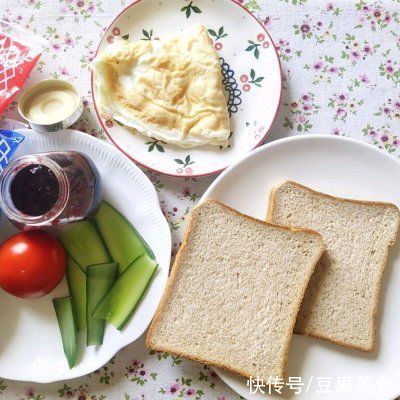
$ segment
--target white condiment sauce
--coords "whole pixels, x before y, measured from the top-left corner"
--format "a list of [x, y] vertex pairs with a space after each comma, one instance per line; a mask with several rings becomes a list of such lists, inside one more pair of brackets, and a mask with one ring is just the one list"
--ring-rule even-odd
[[39, 124], [52, 124], [61, 121], [70, 116], [71, 116], [78, 107], [79, 103], [78, 95], [72, 90], [64, 89], [51, 89], [51, 88], [31, 97], [31, 100], [26, 108], [26, 117], [33, 122]]

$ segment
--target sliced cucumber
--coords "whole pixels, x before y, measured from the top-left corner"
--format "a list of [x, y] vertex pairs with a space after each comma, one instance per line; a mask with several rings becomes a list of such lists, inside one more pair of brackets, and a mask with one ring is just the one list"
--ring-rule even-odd
[[155, 259], [154, 255], [152, 251], [144, 240], [128, 220], [107, 202], [103, 201], [95, 217], [96, 224], [108, 250], [114, 262], [119, 263], [119, 273], [121, 273], [130, 265], [143, 254], [147, 253], [151, 259]]
[[64, 353], [67, 359], [68, 364], [70, 368], [74, 367], [76, 362], [77, 350], [77, 326], [74, 313], [72, 304], [71, 297], [66, 297], [60, 298], [53, 299], [53, 303], [57, 317], [61, 335], [63, 345]]
[[103, 318], [113, 324], [116, 328], [121, 330], [127, 323], [132, 315], [145, 292], [158, 266], [157, 262], [149, 257], [149, 255], [145, 254], [130, 265], [116, 281], [111, 289], [97, 306], [93, 315], [98, 318]]
[[93, 312], [100, 301], [112, 287], [117, 277], [118, 267], [118, 263], [108, 263], [104, 264], [100, 264], [87, 266], [86, 273], [86, 287], [87, 299], [86, 304], [87, 344], [88, 346], [93, 345], [101, 345], [103, 342], [105, 323], [104, 319], [100, 319], [92, 316]]
[[67, 263], [66, 273], [69, 291], [69, 293], [72, 298], [72, 302], [77, 321], [78, 331], [82, 330], [86, 328], [86, 275], [70, 256], [68, 256]]
[[67, 227], [60, 233], [59, 238], [68, 253], [81, 268], [84, 272], [87, 265], [99, 264], [106, 263], [111, 261], [110, 257], [104, 245], [101, 237], [92, 223], [86, 220], [86, 221], [77, 222]]

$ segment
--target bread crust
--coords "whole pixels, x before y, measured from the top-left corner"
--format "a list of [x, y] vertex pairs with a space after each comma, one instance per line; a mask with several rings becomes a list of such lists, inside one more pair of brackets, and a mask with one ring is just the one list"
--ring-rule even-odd
[[[211, 364], [209, 360], [187, 354], [183, 351], [176, 351], [163, 346], [156, 345], [152, 340], [153, 334], [161, 316], [174, 284], [180, 267], [180, 262], [182, 255], [188, 244], [188, 240], [193, 229], [193, 221], [198, 205], [192, 211], [182, 244], [179, 249], [168, 280], [167, 285], [148, 331], [146, 338], [146, 346], [156, 351], [161, 351], [173, 354], [201, 363], [223, 369], [235, 374], [246, 378], [250, 378], [250, 374], [244, 370], [232, 368], [231, 366], [216, 362]], [[280, 367], [283, 375], [279, 377], [286, 381], [286, 367], [290, 344], [297, 315], [309, 281], [317, 265], [319, 260], [325, 249], [325, 247], [321, 234], [309, 229], [295, 228], [283, 226], [269, 222], [260, 220], [242, 213], [216, 200], [209, 199], [204, 202], [215, 203], [232, 212], [239, 216], [243, 217], [258, 224], [267, 225], [284, 231], [309, 233], [318, 237], [321, 244], [319, 253], [315, 258], [313, 267], [303, 285], [295, 314], [291, 324], [291, 328], [286, 338], [284, 356]]]
[[355, 204], [370, 205], [386, 207], [390, 207], [397, 211], [397, 231], [387, 247], [382, 265], [379, 266], [379, 281], [375, 288], [374, 295], [375, 300], [371, 315], [372, 325], [372, 341], [371, 346], [365, 347], [359, 344], [359, 346], [344, 342], [340, 340], [329, 337], [325, 335], [307, 330], [296, 329], [293, 333], [308, 336], [327, 341], [345, 347], [349, 349], [362, 351], [368, 353], [372, 353], [376, 350], [377, 344], [377, 317], [379, 302], [379, 297], [383, 274], [387, 264], [389, 247], [395, 244], [400, 228], [400, 213], [399, 209], [395, 204], [387, 202], [383, 202], [349, 199], [338, 197], [314, 190], [296, 182], [288, 180], [275, 187], [270, 193], [267, 211], [266, 221], [271, 222], [274, 220], [273, 215], [276, 191], [284, 185], [289, 184], [299, 187], [313, 194], [330, 199]]
[[[379, 206], [390, 207], [396, 210], [398, 217], [400, 221], [400, 211], [398, 207], [394, 204], [389, 202], [383, 202], [363, 200], [355, 199], [351, 199], [339, 197], [320, 192], [298, 183], [290, 180], [288, 180], [283, 182], [271, 190], [269, 198], [269, 204], [268, 204], [266, 221], [273, 224], [272, 219], [274, 197], [277, 190], [282, 186], [286, 184], [291, 184], [299, 187], [314, 194], [337, 201], [341, 201], [354, 204], [372, 205]], [[389, 244], [391, 245], [395, 244], [396, 238]], [[397, 234], [400, 228], [398, 225]]]

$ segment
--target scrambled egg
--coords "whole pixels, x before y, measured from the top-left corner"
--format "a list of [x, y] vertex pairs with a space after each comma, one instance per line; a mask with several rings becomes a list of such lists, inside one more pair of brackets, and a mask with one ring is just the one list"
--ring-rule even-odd
[[229, 115], [222, 85], [219, 58], [203, 25], [196, 25], [179, 34], [152, 41], [140, 40], [134, 43], [118, 38], [94, 59], [93, 66], [95, 82], [99, 96], [101, 112], [110, 114], [114, 119], [144, 135], [183, 147], [192, 147], [208, 144], [226, 147], [229, 143]]

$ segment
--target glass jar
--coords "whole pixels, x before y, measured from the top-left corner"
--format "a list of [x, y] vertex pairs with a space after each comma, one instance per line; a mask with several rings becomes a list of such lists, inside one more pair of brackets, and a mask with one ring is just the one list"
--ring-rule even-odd
[[100, 204], [102, 196], [102, 187], [99, 172], [94, 164], [86, 154], [73, 151], [65, 151], [61, 152], [50, 152], [24, 156], [14, 160], [5, 168], [0, 177], [0, 207], [6, 217], [16, 226], [20, 229], [26, 230], [65, 224], [82, 220], [86, 218], [96, 210]]

